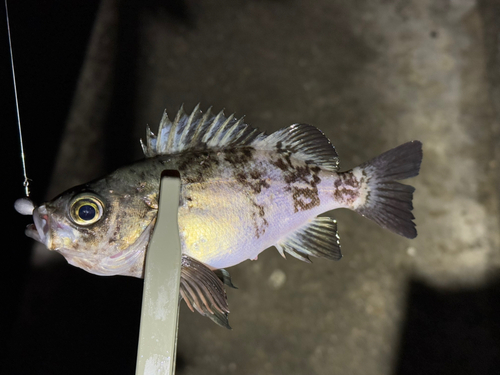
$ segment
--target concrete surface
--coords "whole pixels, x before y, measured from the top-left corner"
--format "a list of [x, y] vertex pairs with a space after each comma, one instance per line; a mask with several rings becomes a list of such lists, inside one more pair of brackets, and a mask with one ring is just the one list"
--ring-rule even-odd
[[[285, 262], [274, 249], [264, 252], [256, 262], [246, 262], [229, 270], [239, 290], [228, 290], [232, 331], [226, 331], [185, 308], [181, 309], [177, 374], [351, 374], [356, 375], [411, 374], [496, 374], [500, 365], [499, 288], [499, 142], [500, 86], [499, 59], [500, 5], [494, 0], [308, 1], [183, 1], [135, 3], [103, 0], [99, 8], [60, 144], [54, 142], [48, 147], [60, 150], [53, 167], [37, 156], [34, 169], [43, 170], [50, 197], [67, 188], [141, 156], [138, 140], [148, 122], [155, 129], [164, 108], [173, 115], [182, 102], [188, 110], [198, 103], [246, 116], [247, 122], [269, 133], [295, 122], [305, 122], [321, 128], [337, 148], [343, 169], [348, 169], [388, 149], [414, 138], [425, 144], [421, 175], [410, 182], [417, 188], [414, 203], [419, 235], [414, 241], [400, 238], [352, 212], [336, 211], [344, 258], [338, 263], [316, 260], [311, 266], [291, 258]], [[53, 261], [39, 248], [27, 270], [18, 314], [13, 321], [12, 360], [22, 358], [22, 353], [31, 353], [31, 363], [9, 368], [14, 373], [134, 373], [134, 336], [138, 333], [141, 281], [122, 278], [100, 278], [72, 268], [59, 259]], [[22, 229], [16, 228], [16, 237], [22, 237]]]

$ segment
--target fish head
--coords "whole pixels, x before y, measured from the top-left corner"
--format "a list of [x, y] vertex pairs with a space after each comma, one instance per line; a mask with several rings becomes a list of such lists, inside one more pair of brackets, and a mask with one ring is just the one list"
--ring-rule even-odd
[[34, 223], [26, 227], [26, 235], [42, 243], [50, 250], [56, 251], [63, 255], [69, 263], [96, 275], [121, 275], [142, 277], [145, 252], [157, 217], [157, 190], [145, 188], [145, 183], [139, 185], [143, 187], [139, 190], [136, 183], [123, 184], [123, 182], [114, 184], [112, 177], [68, 190], [54, 199], [35, 208], [32, 213]]

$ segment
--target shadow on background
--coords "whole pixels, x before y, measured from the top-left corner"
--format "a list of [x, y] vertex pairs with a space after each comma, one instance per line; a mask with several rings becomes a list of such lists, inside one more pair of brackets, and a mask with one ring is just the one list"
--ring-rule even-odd
[[[22, 170], [19, 147], [6, 24], [4, 14], [0, 18], [0, 33], [3, 53], [0, 57], [0, 77], [4, 111], [2, 117], [4, 195], [6, 199], [8, 225], [1, 230], [6, 234], [9, 245], [4, 248], [2, 260], [2, 314], [0, 328], [1, 345], [0, 373], [13, 374], [124, 374], [134, 372], [136, 359], [143, 281], [138, 279], [118, 277], [97, 277], [70, 266], [62, 259], [48, 267], [32, 268], [30, 264], [32, 240], [24, 236], [24, 229], [33, 219], [16, 214], [13, 207], [14, 201], [24, 195]], [[20, 2], [9, 1], [9, 10], [28, 175], [31, 180], [31, 198], [36, 204], [44, 200], [58, 151], [58, 147], [72, 102], [100, 1], [87, 1], [84, 6], [59, 0], [37, 1], [32, 0]], [[110, 120], [105, 131], [108, 149], [104, 163], [108, 171], [131, 160], [126, 142], [131, 139], [137, 82], [136, 71], [139, 42], [139, 12], [143, 10], [164, 11], [177, 22], [191, 23], [190, 13], [182, 0], [164, 1], [150, 0], [146, 2], [123, 1], [120, 8], [120, 35], [112, 103], [108, 111]], [[178, 369], [182, 364], [182, 360], [178, 360]]]
[[436, 374], [443, 375], [475, 375], [498, 374], [500, 370], [500, 318], [500, 278], [486, 285], [473, 289], [453, 291], [447, 291], [431, 287], [418, 280], [411, 281], [408, 289], [406, 322], [403, 329], [399, 358], [394, 375]]
[[[18, 93], [27, 162], [28, 177], [33, 180], [31, 184], [31, 198], [36, 202], [40, 202], [46, 193], [62, 133], [86, 50], [91, 30], [97, 11], [99, 1], [88, 1], [76, 11], [73, 3], [59, 0], [33, 1], [9, 2], [10, 24], [12, 35]], [[24, 196], [22, 167], [20, 154], [15, 107], [5, 15], [1, 11], [0, 22], [1, 50], [5, 53], [0, 54], [0, 86], [2, 101], [2, 176], [5, 212], [6, 219], [2, 231], [6, 236], [6, 245], [2, 253], [1, 292], [2, 304], [0, 330], [0, 369], [15, 368], [20, 364], [12, 362], [14, 357], [22, 364], [28, 362], [36, 355], [23, 347], [14, 352], [13, 340], [19, 337], [18, 325], [27, 323], [20, 320], [22, 304], [38, 297], [26, 288], [30, 278], [30, 260], [33, 241], [23, 235], [25, 226], [32, 221], [32, 217], [24, 217], [15, 212], [13, 205], [15, 200]], [[23, 337], [27, 345], [33, 336]], [[42, 279], [39, 287], [48, 287]], [[7, 374], [16, 372], [3, 371]]]
[[138, 85], [138, 58], [140, 58], [140, 17], [143, 11], [155, 13], [163, 12], [169, 15], [174, 22], [178, 22], [190, 27], [194, 27], [194, 18], [184, 0], [171, 0], [167, 1], [151, 0], [140, 2], [133, 0], [126, 0], [121, 2], [119, 7], [118, 44], [113, 85], [113, 89], [105, 134], [105, 163], [107, 171], [111, 171], [133, 161], [131, 150], [137, 146], [137, 140], [132, 136], [134, 133]]
[[88, 274], [61, 261], [49, 267], [34, 269], [30, 273], [21, 307], [20, 315], [13, 325], [13, 334], [10, 342], [9, 359], [5, 362], [7, 374], [132, 374], [135, 368], [143, 283], [140, 279], [121, 277], [99, 277]]
[[105, 131], [105, 165], [108, 172], [133, 161], [131, 150], [137, 146], [137, 140], [132, 136], [134, 133], [138, 85], [138, 58], [140, 58], [140, 17], [143, 11], [147, 11], [155, 13], [164, 12], [169, 15], [172, 20], [192, 27], [194, 24], [194, 20], [184, 0], [172, 0], [168, 1], [152, 0], [140, 2], [133, 0], [126, 0], [121, 2], [119, 7], [118, 44], [113, 85], [113, 89], [107, 124]]

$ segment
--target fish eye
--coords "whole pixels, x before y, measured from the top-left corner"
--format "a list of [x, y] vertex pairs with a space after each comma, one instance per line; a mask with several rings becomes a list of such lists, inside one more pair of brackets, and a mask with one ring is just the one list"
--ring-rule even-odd
[[78, 195], [71, 201], [69, 213], [71, 218], [74, 223], [81, 225], [88, 225], [92, 224], [96, 222], [102, 217], [104, 209], [104, 205], [101, 199], [96, 196], [96, 195], [88, 193], [83, 193]]

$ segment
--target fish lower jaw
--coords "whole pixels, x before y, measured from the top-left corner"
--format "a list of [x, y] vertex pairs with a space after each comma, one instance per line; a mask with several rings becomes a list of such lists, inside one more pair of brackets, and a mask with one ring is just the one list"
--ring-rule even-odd
[[25, 231], [25, 235], [43, 244], [50, 250], [54, 250], [52, 247], [49, 225], [48, 212], [44, 205], [43, 205], [33, 210], [33, 219], [34, 223], [27, 226]]
[[43, 243], [37, 230], [35, 225], [34, 224], [30, 224], [26, 227], [25, 231], [25, 235], [30, 238], [34, 239], [35, 241]]
[[25, 235], [30, 238], [34, 239], [36, 241], [41, 243], [46, 246], [47, 249], [52, 250], [58, 250], [53, 248], [50, 240], [50, 236], [46, 235], [42, 230], [37, 228], [35, 224], [30, 224], [26, 227], [25, 231]]

